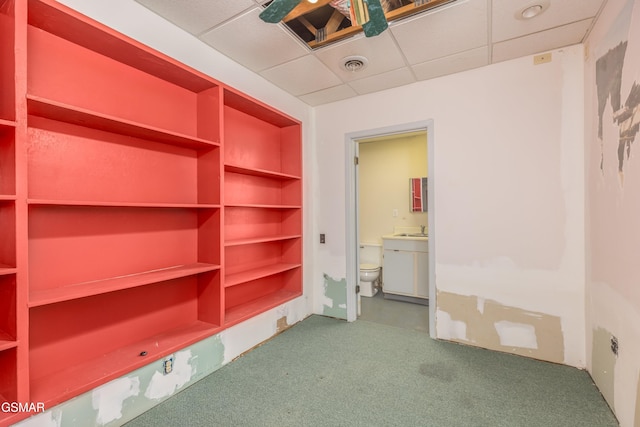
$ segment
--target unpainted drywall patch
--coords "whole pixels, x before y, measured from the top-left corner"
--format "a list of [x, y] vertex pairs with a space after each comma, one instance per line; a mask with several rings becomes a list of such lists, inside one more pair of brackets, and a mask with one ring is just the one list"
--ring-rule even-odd
[[158, 400], [171, 396], [177, 390], [189, 382], [194, 375], [196, 371], [192, 364], [192, 354], [190, 350], [176, 352], [173, 364], [173, 370], [168, 374], [164, 374], [158, 371], [154, 373], [144, 395], [148, 398]]
[[[454, 322], [462, 322], [465, 326], [464, 338], [458, 333], [443, 338], [458, 342], [467, 343], [494, 350], [506, 352], [558, 363], [564, 363], [564, 342], [560, 317], [502, 305], [496, 301], [488, 300], [474, 296], [468, 296], [439, 291], [437, 300], [439, 321], [438, 326], [438, 334], [443, 333], [442, 328], [446, 328], [452, 325], [444, 326], [447, 320]], [[458, 324], [454, 329], [459, 331], [463, 328]]]
[[277, 319], [276, 329], [276, 333], [279, 333], [289, 328], [291, 325], [288, 324], [286, 316], [280, 317], [282, 318]]
[[324, 292], [323, 315], [343, 319], [347, 319], [347, 307], [346, 303], [347, 295], [347, 289], [346, 277], [340, 280], [336, 280], [324, 273]]
[[[439, 331], [441, 335], [440, 338], [448, 340], [467, 341], [467, 334], [466, 330], [467, 326], [464, 321], [457, 321], [452, 319], [448, 312], [438, 311], [438, 319], [440, 320], [439, 324], [444, 326], [441, 326]], [[446, 328], [446, 331], [441, 329]]]
[[617, 359], [611, 350], [611, 333], [605, 329], [596, 327], [593, 331], [592, 358], [592, 376], [595, 382], [605, 399], [612, 409], [614, 406], [614, 377], [615, 367]]
[[125, 400], [131, 397], [136, 396], [140, 393], [140, 379], [136, 376], [130, 377], [123, 377], [110, 382], [93, 390], [92, 395], [92, 405], [94, 409], [98, 411], [96, 422], [99, 425], [104, 425], [115, 420], [121, 419], [123, 415], [122, 411]]
[[502, 321], [495, 322], [495, 326], [502, 346], [511, 347], [516, 347], [532, 349], [538, 349], [536, 332], [533, 325], [512, 322], [504, 320]]

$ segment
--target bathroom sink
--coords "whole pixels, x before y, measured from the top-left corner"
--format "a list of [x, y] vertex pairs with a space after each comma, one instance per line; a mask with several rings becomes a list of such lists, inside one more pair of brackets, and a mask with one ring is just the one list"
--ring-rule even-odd
[[428, 237], [428, 234], [422, 233], [397, 233], [399, 234], [395, 234], [395, 236], [404, 237]]

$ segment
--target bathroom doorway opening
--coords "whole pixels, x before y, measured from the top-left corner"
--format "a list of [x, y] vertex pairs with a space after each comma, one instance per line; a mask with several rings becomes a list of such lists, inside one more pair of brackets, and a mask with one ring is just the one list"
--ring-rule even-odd
[[[428, 323], [430, 336], [435, 337], [435, 311], [436, 303], [434, 258], [435, 242], [434, 170], [434, 143], [433, 120], [412, 123], [351, 133], [345, 136], [347, 167], [346, 191], [347, 259], [347, 321], [355, 321], [359, 316], [360, 300], [364, 299], [368, 307], [382, 307], [387, 301], [380, 292], [375, 297], [359, 296], [356, 292], [356, 287], [359, 283], [360, 271], [360, 246], [362, 242], [380, 244], [380, 265], [382, 265], [382, 234], [392, 234], [404, 225], [409, 229], [426, 225], [428, 231], [429, 263], [428, 284], [429, 306], [410, 303], [404, 303], [410, 315], [418, 322]], [[393, 143], [397, 141], [397, 150], [419, 147], [421, 137], [426, 146], [413, 155], [427, 157], [417, 162], [416, 170], [420, 170], [420, 161], [424, 160], [428, 174], [426, 194], [427, 200], [423, 202], [428, 208], [426, 213], [411, 213], [409, 178], [400, 188], [398, 176], [393, 179], [365, 183], [363, 188], [361, 180], [371, 176], [371, 164], [361, 177], [359, 161], [361, 144], [378, 144], [378, 148], [371, 151], [384, 158], [395, 149]], [[375, 191], [371, 186], [386, 185], [387, 181], [395, 181], [395, 187], [379, 191], [396, 201], [380, 202], [379, 212], [372, 212], [370, 193], [366, 205], [360, 206], [360, 191]], [[392, 164], [382, 161], [385, 170], [378, 171], [383, 177], [385, 173], [393, 173]], [[389, 299], [388, 307], [403, 304]], [[394, 197], [394, 192], [403, 192], [398, 197]], [[398, 154], [400, 159], [407, 154]], [[367, 245], [367, 250], [371, 252], [371, 247]], [[394, 203], [404, 205], [395, 207]], [[383, 150], [392, 150], [387, 153]], [[389, 312], [393, 315], [393, 309]]]

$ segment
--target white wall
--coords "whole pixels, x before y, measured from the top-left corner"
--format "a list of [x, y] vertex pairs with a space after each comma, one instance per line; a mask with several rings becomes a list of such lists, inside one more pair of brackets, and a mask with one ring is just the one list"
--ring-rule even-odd
[[[585, 79], [586, 119], [585, 135], [587, 192], [587, 233], [587, 358], [589, 371], [623, 426], [640, 426], [640, 263], [640, 164], [638, 160], [640, 133], [636, 133], [635, 139], [624, 159], [622, 174], [619, 170], [618, 152], [620, 128], [614, 118], [615, 109], [611, 96], [605, 101], [602, 116], [602, 135], [598, 136], [598, 86], [604, 87], [605, 81], [596, 79], [596, 61], [621, 42], [627, 41], [619, 89], [614, 88], [611, 94], [618, 93], [622, 104], [626, 102], [633, 84], [640, 84], [640, 0], [609, 0], [588, 40]], [[610, 350], [612, 335], [618, 339], [619, 349], [617, 358]], [[639, 109], [636, 114], [636, 123], [640, 122]], [[616, 61], [611, 61], [608, 66], [613, 67]]]
[[[345, 163], [345, 134], [429, 119], [434, 119], [434, 135], [429, 135], [429, 144], [434, 144], [434, 170], [429, 173], [435, 184], [435, 253], [435, 271], [438, 294], [437, 331], [438, 337], [583, 367], [585, 363], [584, 326], [584, 267], [583, 47], [575, 46], [552, 52], [552, 63], [534, 66], [531, 56], [441, 78], [322, 106], [316, 108], [318, 178], [317, 183], [316, 220], [320, 229], [327, 234], [327, 245], [318, 245], [315, 310], [322, 313], [323, 277], [346, 278], [346, 267], [345, 218], [345, 174], [338, 172]], [[525, 338], [513, 339], [514, 333]]]

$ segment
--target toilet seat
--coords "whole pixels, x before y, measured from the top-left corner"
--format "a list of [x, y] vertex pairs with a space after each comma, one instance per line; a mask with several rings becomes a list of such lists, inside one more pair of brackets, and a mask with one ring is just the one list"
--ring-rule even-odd
[[378, 265], [367, 263], [362, 263], [364, 264], [360, 264], [360, 270], [363, 271], [374, 271], [379, 269], [380, 268]]

